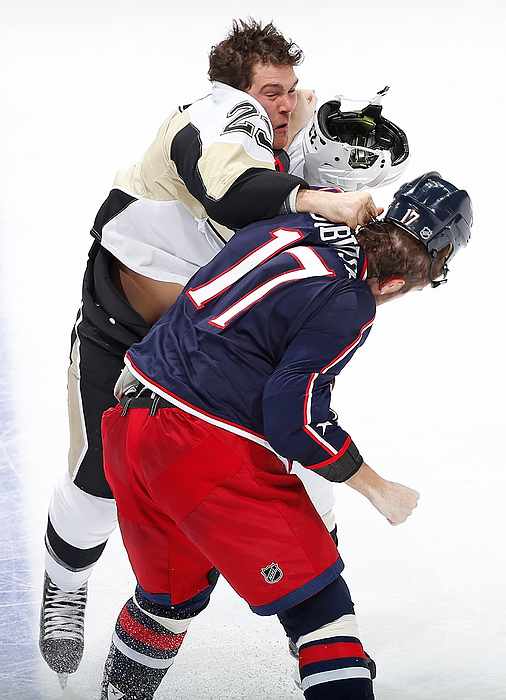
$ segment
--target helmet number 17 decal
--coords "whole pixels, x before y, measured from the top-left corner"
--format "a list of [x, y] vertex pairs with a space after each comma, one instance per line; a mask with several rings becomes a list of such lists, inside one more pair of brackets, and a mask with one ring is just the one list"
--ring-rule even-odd
[[408, 227], [414, 223], [420, 218], [420, 214], [413, 209], [409, 207], [406, 212], [400, 221], [403, 224]]

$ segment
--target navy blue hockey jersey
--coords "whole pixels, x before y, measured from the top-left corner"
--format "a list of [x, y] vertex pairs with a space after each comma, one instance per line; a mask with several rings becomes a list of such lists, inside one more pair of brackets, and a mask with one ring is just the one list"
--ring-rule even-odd
[[193, 276], [179, 298], [154, 326], [142, 342], [133, 346], [127, 355], [127, 364], [136, 376], [155, 391], [187, 411], [217, 425], [269, 446], [280, 455], [310, 468], [317, 468], [336, 460], [349, 446], [351, 438], [339, 425], [330, 404], [333, 381], [367, 337], [375, 316], [375, 299], [366, 281], [366, 261], [364, 251], [349, 228], [309, 214], [293, 214], [253, 224], [238, 232], [219, 254]]

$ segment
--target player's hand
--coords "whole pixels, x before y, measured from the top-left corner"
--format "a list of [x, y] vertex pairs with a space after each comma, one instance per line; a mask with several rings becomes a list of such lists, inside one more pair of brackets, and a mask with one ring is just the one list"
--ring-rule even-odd
[[346, 224], [353, 229], [366, 224], [373, 220], [383, 212], [383, 209], [376, 206], [369, 192], [330, 193], [321, 193], [326, 194], [329, 199], [330, 214], [326, 217], [332, 221]]
[[317, 98], [314, 90], [296, 89], [297, 99], [296, 105], [290, 116], [287, 145], [286, 148], [290, 145], [293, 139], [301, 130], [307, 126], [312, 118], [316, 108], [317, 102]]
[[317, 101], [315, 90], [299, 89], [296, 91], [297, 95], [297, 102], [291, 116], [291, 122], [298, 126], [298, 130], [307, 126], [313, 116], [316, 109]]
[[416, 507], [420, 496], [418, 492], [406, 486], [393, 482], [384, 481], [383, 485], [379, 492], [371, 501], [381, 514], [385, 516], [390, 523], [395, 526], [400, 524], [406, 521]]
[[351, 229], [355, 229], [368, 223], [373, 220], [383, 212], [383, 208], [376, 207], [370, 192], [357, 192], [339, 193], [316, 190], [300, 189], [297, 195], [296, 206], [298, 212], [309, 212], [318, 214], [335, 223], [347, 224]]
[[374, 507], [393, 525], [398, 525], [405, 522], [416, 506], [420, 496], [418, 492], [410, 488], [394, 482], [388, 481], [381, 477], [364, 462], [357, 472], [348, 479], [345, 483], [368, 498]]

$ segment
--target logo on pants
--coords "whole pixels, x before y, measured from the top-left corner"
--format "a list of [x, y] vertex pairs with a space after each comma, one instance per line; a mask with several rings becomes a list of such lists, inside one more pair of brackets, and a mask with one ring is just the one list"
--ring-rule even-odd
[[270, 565], [260, 570], [264, 577], [266, 582], [270, 584], [274, 584], [280, 581], [283, 576], [283, 572], [282, 571], [277, 563], [271, 563]]

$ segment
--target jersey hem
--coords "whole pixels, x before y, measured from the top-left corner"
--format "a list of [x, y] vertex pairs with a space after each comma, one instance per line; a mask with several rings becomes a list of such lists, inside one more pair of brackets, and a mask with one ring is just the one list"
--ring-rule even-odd
[[207, 413], [186, 402], [179, 397], [171, 393], [148, 378], [135, 366], [127, 353], [125, 359], [125, 363], [136, 378], [153, 391], [166, 399], [182, 410], [204, 421], [222, 429], [240, 436], [259, 444], [276, 455], [279, 460], [283, 463], [287, 472], [291, 469], [291, 460], [279, 455], [272, 447], [265, 437], [261, 435]]
[[277, 614], [302, 602], [317, 593], [328, 585], [340, 575], [344, 568], [344, 563], [338, 554], [339, 557], [334, 564], [321, 574], [299, 588], [277, 600], [262, 606], [254, 606], [250, 605], [251, 610], [255, 613], [262, 616], [267, 616]]

